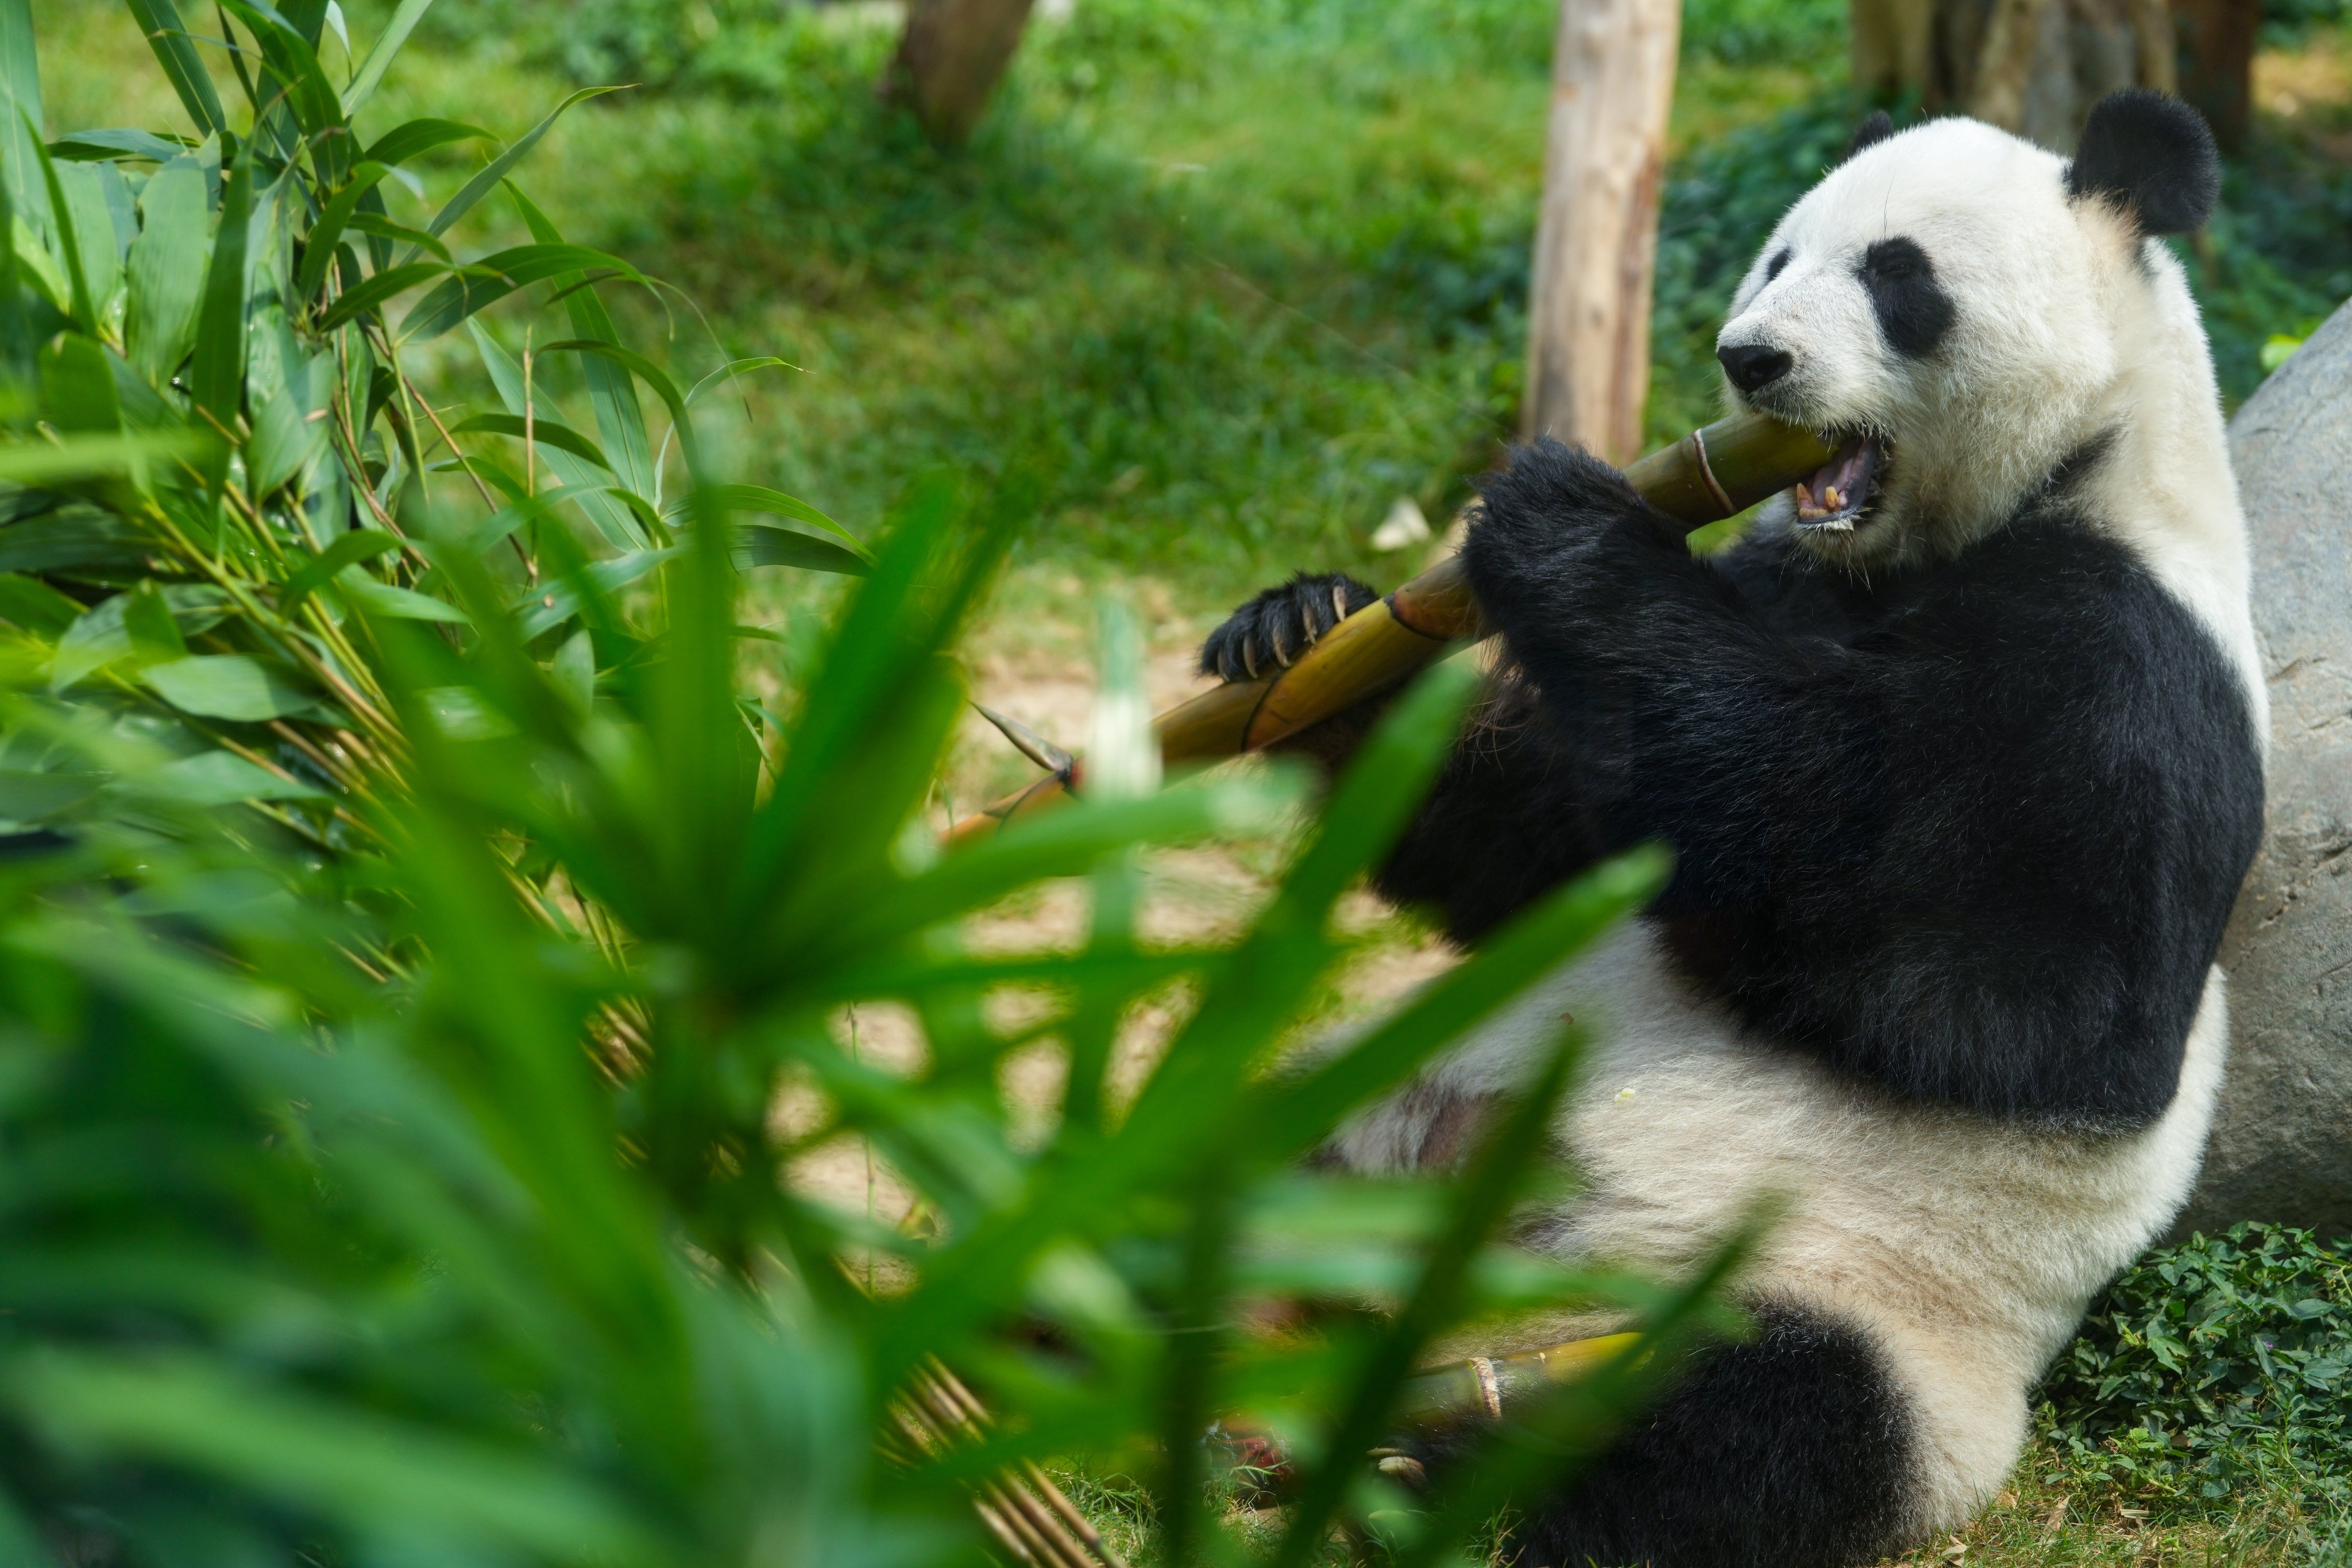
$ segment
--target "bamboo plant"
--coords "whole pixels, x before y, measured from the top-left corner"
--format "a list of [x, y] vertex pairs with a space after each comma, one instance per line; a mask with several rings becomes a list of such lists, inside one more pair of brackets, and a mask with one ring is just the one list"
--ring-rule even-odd
[[[43, 121], [26, 0], [0, 0], [0, 187], [11, 244], [0, 269], [0, 1559], [31, 1563], [936, 1564], [1020, 1557], [1004, 1475], [1140, 1475], [1164, 1563], [1226, 1560], [1202, 1433], [1238, 1414], [1285, 1431], [1305, 1479], [1283, 1550], [1301, 1563], [1396, 1507], [1365, 1466], [1433, 1338], [1481, 1311], [1611, 1303], [1646, 1329], [1389, 1533], [1405, 1562], [1439, 1562], [1493, 1515], [1502, 1480], [1543, 1480], [1592, 1448], [1707, 1322], [1707, 1276], [1671, 1289], [1529, 1258], [1499, 1240], [1576, 1051], [1569, 1038], [1459, 1184], [1356, 1183], [1297, 1167], [1331, 1128], [1655, 889], [1659, 858], [1633, 855], [1561, 891], [1343, 1055], [1299, 1074], [1272, 1071], [1349, 949], [1329, 917], [1433, 773], [1469, 695], [1457, 672], [1425, 677], [1319, 806], [1290, 774], [1158, 786], [1142, 731], [1110, 736], [1094, 799], [941, 858], [921, 825], [964, 688], [951, 652], [1028, 509], [1022, 494], [917, 482], [869, 550], [804, 504], [718, 471], [694, 435], [697, 403], [742, 361], [690, 384], [623, 342], [600, 289], [650, 287], [624, 259], [571, 244], [508, 182], [554, 115], [508, 142], [447, 120], [375, 127], [364, 115], [423, 0], [331, 72], [324, 0], [226, 0], [200, 34], [165, 0], [129, 0], [185, 116], [165, 129], [54, 132]], [[1241, 931], [1188, 945], [1140, 937], [1139, 852], [1165, 844], [1295, 832], [1272, 902]], [[746, 569], [780, 563], [861, 577], [781, 712], [746, 693]], [[968, 940], [971, 918], [1052, 878], [1087, 879], [1095, 917], [1084, 949], [988, 950]], [[404, 367], [404, 347], [461, 326], [473, 334], [496, 405], [446, 407]], [[452, 195], [411, 214], [389, 174], [434, 147], [478, 146], [483, 161]], [[801, 1173], [846, 1144], [906, 1194], [894, 1208], [827, 1200]], [[1172, 999], [1181, 1021], [1138, 1091], [1115, 1070], [1124, 1019]], [[1041, 1049], [1063, 1065], [1042, 1136], [999, 1088], [1009, 1058]], [[860, 1049], [859, 1019], [887, 1003], [916, 1023], [920, 1061], [887, 1070]], [[984, 1400], [990, 1420], [918, 1441], [904, 1416], [950, 1385]], [[531, 243], [463, 256], [466, 219], [493, 197], [512, 205]], [[476, 319], [486, 307], [562, 319], [527, 358]], [[1276, 1341], [1246, 1330], [1265, 1306], [1307, 1305], [1321, 1324]], [[1132, 647], [1112, 638], [1111, 680], [1133, 689]], [[568, 360], [580, 418], [549, 387]]]

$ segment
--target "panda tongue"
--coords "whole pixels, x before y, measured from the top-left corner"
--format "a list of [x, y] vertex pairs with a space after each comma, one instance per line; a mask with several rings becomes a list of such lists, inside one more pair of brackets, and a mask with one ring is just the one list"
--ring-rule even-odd
[[1844, 444], [1811, 479], [1795, 487], [1798, 513], [1800, 522], [1832, 525], [1849, 522], [1866, 500], [1878, 458], [1877, 443], [1867, 437], [1857, 437]]

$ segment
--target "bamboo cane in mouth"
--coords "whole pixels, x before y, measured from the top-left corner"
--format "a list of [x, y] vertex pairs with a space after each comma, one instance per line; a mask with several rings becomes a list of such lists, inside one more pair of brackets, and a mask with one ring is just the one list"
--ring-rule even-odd
[[[1171, 709], [1155, 721], [1165, 763], [1199, 762], [1260, 750], [1396, 686], [1461, 642], [1486, 635], [1458, 559], [1450, 557], [1339, 624], [1291, 665], [1253, 680], [1223, 684]], [[1717, 421], [1630, 465], [1624, 476], [1652, 506], [1688, 531], [1730, 516], [1804, 479], [1831, 459], [1835, 448], [1818, 433], [1751, 412]], [[1065, 799], [1082, 784], [1083, 762], [1057, 752], [1048, 777], [960, 821], [946, 837], [950, 846], [983, 836], [1007, 822]]]

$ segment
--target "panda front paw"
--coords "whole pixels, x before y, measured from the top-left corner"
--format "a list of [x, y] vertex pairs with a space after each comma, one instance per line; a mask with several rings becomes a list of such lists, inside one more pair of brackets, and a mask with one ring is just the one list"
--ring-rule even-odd
[[1299, 574], [1287, 583], [1264, 591], [1239, 607], [1203, 642], [1200, 663], [1201, 672], [1231, 682], [1253, 679], [1292, 664], [1340, 621], [1378, 601], [1379, 595], [1369, 586], [1342, 574]]
[[1623, 604], [1643, 560], [1684, 553], [1670, 548], [1672, 534], [1657, 526], [1649, 505], [1620, 471], [1584, 450], [1545, 438], [1514, 451], [1509, 466], [1481, 479], [1481, 500], [1464, 546], [1464, 563], [1473, 588], [1491, 621], [1507, 632], [1520, 615], [1555, 619], [1575, 599], [1579, 609], [1606, 610]]

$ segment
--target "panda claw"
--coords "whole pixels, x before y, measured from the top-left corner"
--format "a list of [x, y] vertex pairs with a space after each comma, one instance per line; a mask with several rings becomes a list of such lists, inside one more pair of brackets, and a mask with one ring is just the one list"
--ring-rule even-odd
[[1289, 582], [1266, 590], [1237, 608], [1202, 644], [1200, 670], [1228, 682], [1253, 680], [1291, 665], [1357, 609], [1376, 601], [1378, 595], [1367, 585], [1347, 577], [1299, 574]]

